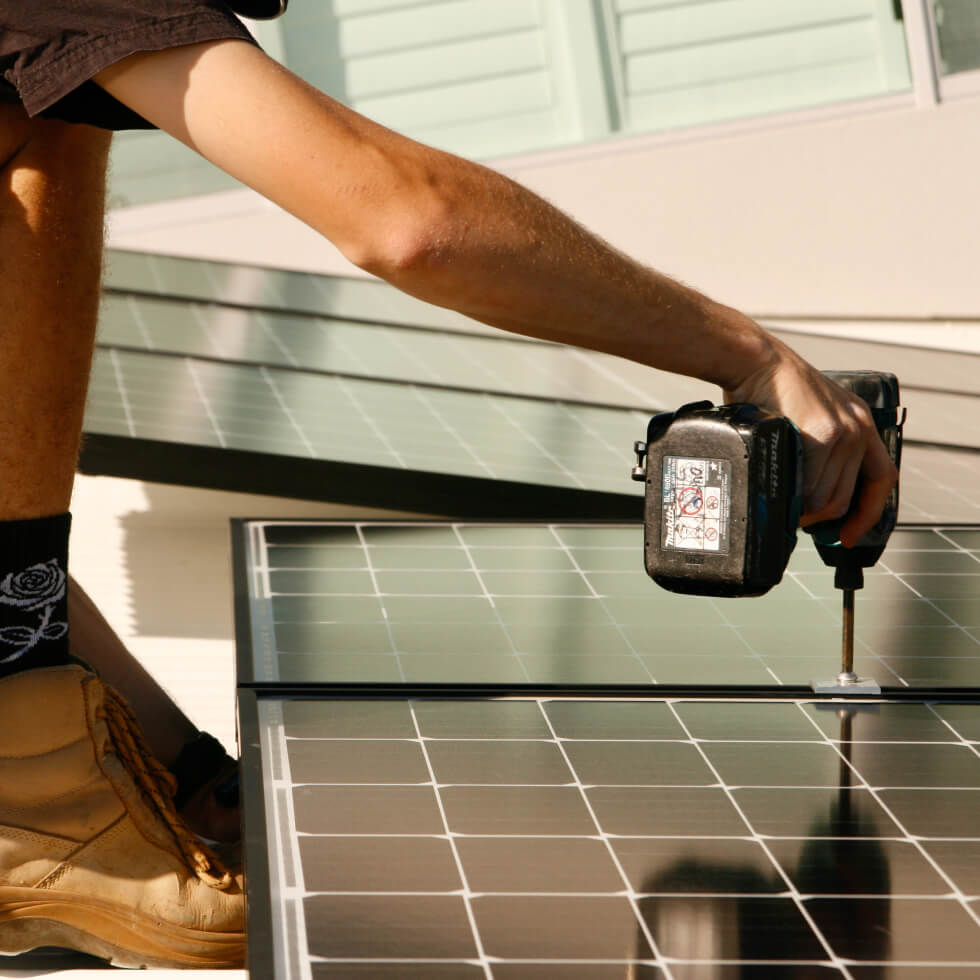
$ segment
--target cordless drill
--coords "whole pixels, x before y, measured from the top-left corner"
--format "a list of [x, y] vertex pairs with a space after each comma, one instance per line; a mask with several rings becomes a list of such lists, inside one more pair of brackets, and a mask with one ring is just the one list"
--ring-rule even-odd
[[[631, 476], [645, 483], [645, 566], [648, 574], [663, 587], [675, 592], [713, 596], [761, 596], [780, 581], [795, 546], [802, 507], [803, 445], [799, 431], [791, 421], [748, 404], [715, 405], [703, 400], [651, 418], [645, 442], [636, 442], [637, 464]], [[861, 684], [853, 670], [854, 592], [863, 586], [863, 571], [879, 560], [897, 519], [898, 489], [896, 484], [877, 523], [853, 548], [843, 548], [838, 537], [844, 519], [808, 526], [822, 560], [835, 570], [835, 585], [843, 594], [843, 640], [842, 671], [834, 681], [813, 683], [820, 692], [862, 693], [874, 683]], [[899, 467], [904, 409], [900, 409], [898, 380], [890, 373], [866, 371], [826, 372], [827, 377], [867, 402], [879, 433], [895, 465]]]

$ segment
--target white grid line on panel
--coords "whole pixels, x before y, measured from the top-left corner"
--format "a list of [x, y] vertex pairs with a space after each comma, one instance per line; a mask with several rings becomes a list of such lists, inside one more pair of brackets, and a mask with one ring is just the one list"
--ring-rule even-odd
[[454, 444], [491, 477], [499, 479], [503, 475], [496, 472], [479, 454], [470, 443], [436, 406], [433, 401], [420, 386], [414, 384], [409, 386], [413, 397], [431, 417], [435, 419], [446, 433], [452, 437]]
[[[939, 874], [968, 916], [980, 927], [980, 915], [973, 909], [963, 893], [935, 860], [928, 853], [920, 839], [909, 832], [896, 814], [881, 797], [880, 790], [870, 784], [858, 767], [854, 765], [838, 743], [833, 742], [804, 710], [803, 713], [820, 734], [821, 738], [830, 745], [838, 756], [857, 777], [862, 787], [869, 792], [903, 834], [905, 840], [912, 844], [920, 854]], [[802, 702], [797, 702], [798, 706], [802, 709]], [[905, 790], [914, 787], [900, 787]], [[943, 787], [929, 787], [934, 790]]]
[[292, 351], [284, 342], [278, 332], [270, 321], [270, 316], [265, 314], [255, 314], [255, 320], [259, 325], [260, 329], [265, 337], [273, 343], [281, 352], [286, 364], [295, 367], [300, 365]]
[[473, 893], [468, 882], [466, 872], [459, 854], [454, 835], [451, 830], [436, 776], [416, 714], [414, 704], [410, 704], [411, 717], [416, 731], [417, 738], [433, 788], [443, 828], [453, 856], [462, 887], [462, 897], [478, 955], [478, 960], [488, 980], [492, 980], [490, 962], [485, 951], [472, 906]]
[[452, 529], [461, 549], [465, 554], [468, 562], [479, 583], [483, 595], [491, 605], [497, 623], [504, 634], [510, 647], [511, 656], [518, 662], [525, 677], [530, 680], [524, 660], [517, 652], [517, 648], [510, 631], [500, 614], [493, 595], [487, 587], [483, 577], [482, 572], [474, 558], [470, 549], [461, 532], [465, 525], [459, 524], [453, 524]]
[[377, 580], [377, 573], [371, 555], [371, 550], [366, 541], [364, 535], [363, 525], [357, 523], [356, 529], [361, 548], [364, 553], [366, 566], [370, 576], [374, 590], [374, 594], [378, 599], [381, 606], [383, 618], [389, 644], [396, 662], [400, 679], [405, 682], [406, 678], [400, 653], [393, 635], [387, 609], [384, 602], [384, 597]]
[[630, 651], [631, 656], [635, 659], [649, 679], [651, 683], [657, 683], [656, 678], [642, 658], [629, 638], [623, 627], [609, 612], [604, 602], [604, 596], [596, 590], [589, 578], [589, 573], [583, 570], [569, 547], [561, 538], [559, 531], [560, 525], [549, 525], [548, 528], [550, 532], [557, 541], [561, 549], [586, 584], [593, 597], [597, 599]]
[[193, 358], [187, 357], [182, 360], [210, 423], [219, 441], [221, 447], [227, 447], [227, 441], [212, 406], [206, 390], [200, 379], [196, 370]]
[[148, 328], [142, 310], [142, 305], [135, 297], [126, 297], [126, 301], [127, 312], [131, 318], [131, 322], [135, 325], [142, 339], [148, 350], [154, 350], [156, 346]]
[[260, 376], [268, 387], [290, 425], [299, 437], [304, 447], [311, 458], [316, 458], [316, 451], [280, 390], [272, 373], [263, 365], [260, 369]]
[[354, 386], [341, 377], [334, 377], [333, 381], [349, 402], [357, 411], [373, 432], [385, 450], [395, 461], [400, 468], [410, 468], [403, 457], [394, 447], [383, 428], [379, 426], [371, 414], [365, 408], [360, 399], [353, 390]]
[[[298, 846], [298, 833], [293, 806], [293, 782], [290, 772], [281, 705], [260, 701], [259, 706], [261, 724], [260, 733], [262, 748], [263, 793], [268, 814], [275, 826], [266, 828], [272, 837], [269, 850], [269, 863], [274, 940], [278, 939], [281, 956], [277, 961], [284, 965], [287, 974], [277, 980], [312, 980], [305, 927], [303, 871]], [[287, 948], [290, 931], [288, 916], [290, 909], [299, 949]], [[281, 890], [277, 909], [275, 887], [277, 881]]]
[[664, 972], [666, 980], [673, 980], [673, 974], [668, 963], [660, 949], [637, 903], [638, 894], [634, 889], [624, 868], [610, 841], [610, 837], [603, 828], [581, 780], [552, 724], [544, 708], [543, 700], [538, 700], [538, 707], [569, 771], [573, 775], [575, 788], [578, 792], [596, 830], [596, 835], [605, 845], [607, 853], [624, 885], [624, 894], [630, 905], [638, 926], [654, 955], [656, 963]]
[[[855, 980], [843, 959], [838, 956], [807, 909], [801, 895], [791, 878], [784, 870], [773, 854], [766, 838], [756, 832], [751, 822], [732, 792], [732, 787], [728, 785], [699, 743], [694, 742], [704, 762], [713, 774], [724, 793], [752, 834], [752, 839], [760, 845], [786, 885], [786, 889], [799, 911], [828, 955], [828, 959], [850, 980]], [[692, 733], [673, 703], [668, 703], [675, 717], [689, 738], [695, 741]]]
[[551, 452], [543, 442], [530, 432], [515, 418], [510, 415], [504, 408], [506, 402], [502, 399], [497, 399], [485, 394], [481, 397], [491, 410], [502, 418], [515, 430], [520, 434], [531, 449], [550, 461], [561, 473], [577, 487], [584, 488], [586, 485], [582, 479], [572, 471], [557, 457]]
[[137, 433], [123, 371], [120, 362], [120, 357], [117, 350], [113, 349], [110, 352], [110, 361], [121, 400], [127, 426], [131, 437], [136, 437]]

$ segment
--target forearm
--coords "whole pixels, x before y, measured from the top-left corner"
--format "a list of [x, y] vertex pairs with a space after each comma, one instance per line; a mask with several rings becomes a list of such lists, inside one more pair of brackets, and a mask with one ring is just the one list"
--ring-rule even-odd
[[731, 390], [773, 356], [773, 339], [749, 318], [624, 255], [525, 188], [485, 168], [431, 150], [427, 165], [434, 173], [433, 182], [442, 189], [442, 200], [424, 244], [400, 265], [371, 269], [403, 290], [506, 330], [623, 356], [661, 369], [697, 377]]
[[486, 168], [414, 142], [360, 116], [302, 82], [249, 45], [233, 41], [133, 56], [96, 77], [111, 93], [325, 235], [355, 263], [416, 296], [511, 331], [616, 354], [671, 371], [696, 376], [731, 390], [771, 355], [771, 340], [753, 321], [625, 257], [528, 190]]

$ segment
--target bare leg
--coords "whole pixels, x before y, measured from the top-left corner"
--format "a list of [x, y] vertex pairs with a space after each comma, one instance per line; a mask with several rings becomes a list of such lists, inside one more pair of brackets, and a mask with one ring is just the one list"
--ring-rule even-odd
[[[101, 277], [106, 166], [111, 134], [96, 128], [28, 118], [19, 107], [0, 106], [0, 242], [4, 279], [0, 297], [0, 384], [4, 405], [0, 423], [0, 521], [56, 515], [68, 511], [76, 466], [94, 341]], [[166, 765], [172, 764], [182, 746], [197, 730], [122, 645], [86, 594], [69, 588], [70, 616], [74, 618], [72, 648], [124, 694], [145, 723], [150, 744]], [[221, 824], [237, 821], [237, 811], [218, 813]]]
[[110, 133], [89, 127], [29, 119], [18, 107], [0, 106], [0, 254], [3, 258], [3, 287], [0, 291], [0, 384], [4, 406], [0, 419], [0, 520], [50, 516], [68, 511], [76, 464], [93, 346], [100, 287], [106, 166]]
[[[30, 119], [17, 107], [1, 106], [0, 117], [0, 253], [3, 257], [4, 284], [0, 294], [0, 385], [5, 407], [0, 417], [0, 520], [59, 514], [68, 510], [79, 448], [84, 407], [93, 350], [101, 276], [106, 165], [111, 133], [96, 128]], [[70, 615], [78, 619], [79, 633], [72, 639], [80, 654], [150, 714], [152, 731], [158, 716], [178, 729], [155, 744], [165, 763], [172, 761], [192, 726], [179, 712], [169, 713], [152, 691], [152, 685], [87, 597], [77, 586], [69, 591]]]

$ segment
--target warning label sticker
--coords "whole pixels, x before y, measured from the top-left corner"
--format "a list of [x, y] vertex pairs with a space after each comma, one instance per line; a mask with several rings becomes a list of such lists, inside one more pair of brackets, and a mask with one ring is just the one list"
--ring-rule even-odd
[[667, 456], [663, 460], [662, 547], [677, 550], [728, 553], [731, 491], [731, 464], [724, 460]]

